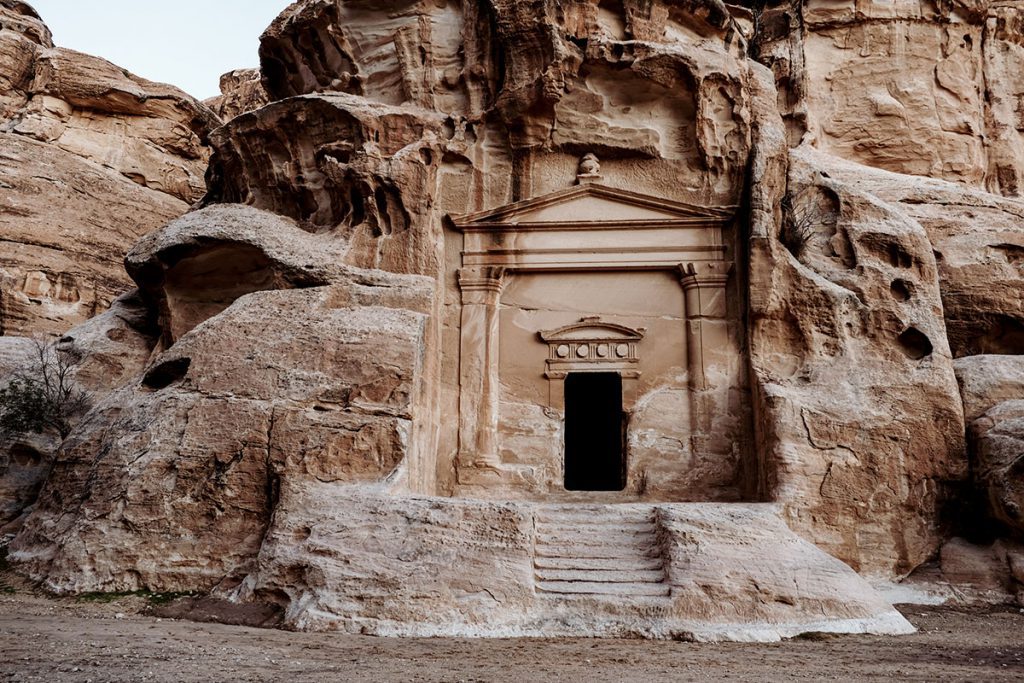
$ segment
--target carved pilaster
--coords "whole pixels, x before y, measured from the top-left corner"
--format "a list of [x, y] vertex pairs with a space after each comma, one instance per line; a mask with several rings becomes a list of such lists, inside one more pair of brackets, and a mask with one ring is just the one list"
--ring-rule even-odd
[[505, 272], [503, 268], [484, 267], [459, 270], [458, 278], [463, 305], [461, 322], [459, 468], [472, 467], [485, 467], [496, 468], [501, 465], [496, 445], [498, 424], [499, 379], [499, 306]]
[[694, 391], [703, 391], [708, 388], [705, 350], [727, 341], [725, 288], [729, 281], [729, 275], [732, 271], [732, 264], [724, 261], [713, 261], [699, 264], [690, 263], [679, 266], [686, 308], [686, 345], [690, 379], [690, 388]]

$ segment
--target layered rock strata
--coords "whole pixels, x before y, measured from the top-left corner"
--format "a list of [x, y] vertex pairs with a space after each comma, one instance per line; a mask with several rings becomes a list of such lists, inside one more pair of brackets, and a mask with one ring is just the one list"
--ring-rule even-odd
[[1024, 129], [1020, 116], [1021, 85], [1018, 76], [1024, 54], [1019, 27], [1023, 10], [1018, 2], [955, 2], [935, 5], [911, 0], [878, 5], [849, 1], [810, 0], [796, 3], [768, 3], [758, 15], [757, 42], [760, 58], [774, 70], [779, 87], [778, 107], [786, 119], [790, 142], [796, 145], [805, 134], [822, 150], [860, 164], [904, 174], [946, 179], [1007, 196], [1022, 196], [1021, 169], [1024, 165]]
[[99, 313], [131, 286], [120, 266], [121, 257], [135, 239], [185, 212], [205, 192], [204, 175], [208, 156], [207, 137], [220, 121], [208, 108], [176, 88], [143, 80], [104, 60], [54, 46], [48, 28], [25, 2], [6, 0], [0, 4], [0, 237], [6, 246], [0, 255], [0, 335], [57, 335]]

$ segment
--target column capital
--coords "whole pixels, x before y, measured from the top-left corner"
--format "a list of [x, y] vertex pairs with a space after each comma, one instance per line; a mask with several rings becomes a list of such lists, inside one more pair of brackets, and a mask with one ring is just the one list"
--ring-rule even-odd
[[491, 291], [500, 293], [503, 287], [506, 270], [504, 267], [491, 266], [464, 268], [458, 271], [458, 283], [461, 291]]
[[733, 266], [732, 262], [722, 261], [710, 261], [678, 265], [680, 279], [685, 295], [687, 320], [693, 321], [704, 318], [723, 318], [727, 317], [726, 288]]
[[681, 264], [677, 266], [684, 289], [689, 289], [697, 287], [725, 287], [733, 269], [733, 263], [726, 261], [710, 261], [695, 263]]
[[473, 303], [496, 304], [504, 286], [506, 269], [502, 267], [487, 266], [483, 267], [463, 268], [458, 271], [458, 284], [462, 293], [463, 303]]

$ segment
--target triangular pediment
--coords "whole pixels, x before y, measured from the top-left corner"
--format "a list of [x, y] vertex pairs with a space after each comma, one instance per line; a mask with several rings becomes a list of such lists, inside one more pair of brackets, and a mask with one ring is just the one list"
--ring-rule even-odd
[[695, 221], [722, 222], [729, 219], [734, 211], [727, 208], [701, 207], [632, 192], [599, 184], [587, 184], [491, 210], [453, 218], [455, 225], [462, 228], [504, 225], [508, 226], [571, 225], [610, 223], [620, 224], [675, 221], [691, 222]]
[[638, 341], [644, 338], [646, 329], [635, 329], [602, 320], [598, 317], [585, 318], [578, 322], [555, 330], [542, 331], [538, 334], [545, 342], [554, 343], [589, 340], [599, 340], [611, 342], [622, 341]]

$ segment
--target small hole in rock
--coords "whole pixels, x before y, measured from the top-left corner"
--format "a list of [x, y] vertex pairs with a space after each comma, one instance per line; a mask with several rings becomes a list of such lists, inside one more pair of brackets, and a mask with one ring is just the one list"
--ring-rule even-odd
[[908, 301], [912, 298], [913, 292], [913, 285], [909, 282], [905, 280], [896, 280], [892, 282], [890, 289], [893, 298], [899, 301]]
[[905, 268], [910, 268], [913, 264], [913, 257], [908, 253], [898, 244], [894, 243], [889, 243], [888, 252], [890, 264], [894, 267]]
[[161, 363], [147, 372], [143, 380], [143, 386], [148, 389], [158, 391], [184, 379], [190, 368], [191, 358], [178, 358]]
[[34, 448], [25, 444], [16, 444], [9, 449], [10, 461], [14, 464], [22, 468], [35, 467], [39, 466], [43, 459], [42, 454]]
[[898, 341], [903, 352], [907, 357], [913, 360], [920, 360], [931, 355], [933, 351], [933, 346], [929, 338], [923, 333], [915, 328], [909, 328], [898, 337]]

